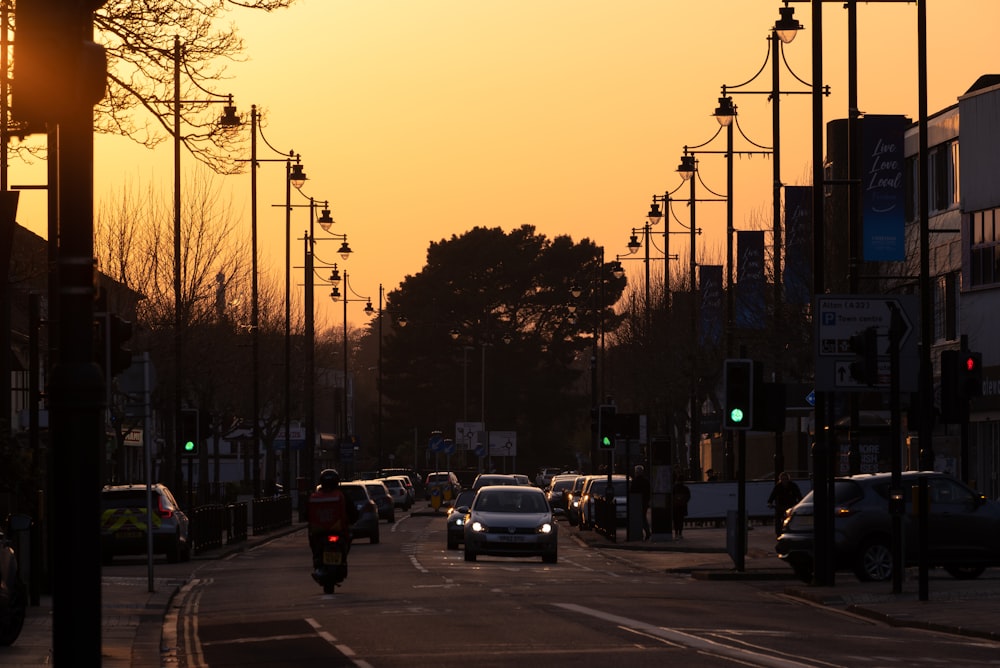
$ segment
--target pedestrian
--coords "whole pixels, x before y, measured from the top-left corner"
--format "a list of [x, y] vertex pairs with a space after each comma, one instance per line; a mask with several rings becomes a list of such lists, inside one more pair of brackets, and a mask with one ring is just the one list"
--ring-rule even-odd
[[780, 535], [783, 521], [787, 510], [797, 504], [802, 498], [801, 491], [796, 483], [792, 481], [787, 472], [781, 472], [779, 478], [767, 499], [768, 507], [774, 508], [774, 526], [776, 535]]
[[683, 537], [683, 530], [684, 522], [688, 512], [688, 506], [691, 496], [690, 489], [683, 483], [683, 475], [680, 473], [676, 473], [672, 493], [672, 516], [674, 537], [678, 539]]
[[650, 527], [647, 515], [650, 507], [650, 498], [651, 492], [649, 479], [646, 477], [643, 465], [636, 465], [634, 471], [634, 476], [632, 482], [632, 491], [639, 494], [641, 499], [641, 514], [643, 534], [643, 540], [649, 540], [651, 533]]

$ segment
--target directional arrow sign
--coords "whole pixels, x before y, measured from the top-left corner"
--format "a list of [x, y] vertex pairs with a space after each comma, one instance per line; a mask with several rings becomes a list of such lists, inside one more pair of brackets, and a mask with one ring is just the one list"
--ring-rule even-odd
[[894, 309], [900, 314], [902, 326], [899, 345], [900, 357], [900, 390], [906, 392], [917, 391], [919, 360], [917, 347], [919, 315], [919, 301], [917, 295], [825, 295], [818, 298], [815, 321], [817, 349], [816, 368], [817, 389], [821, 391], [868, 391], [872, 388], [851, 378], [849, 368], [854, 356], [850, 349], [850, 338], [871, 327], [876, 329], [879, 354], [877, 389], [888, 388], [890, 383], [890, 326]]

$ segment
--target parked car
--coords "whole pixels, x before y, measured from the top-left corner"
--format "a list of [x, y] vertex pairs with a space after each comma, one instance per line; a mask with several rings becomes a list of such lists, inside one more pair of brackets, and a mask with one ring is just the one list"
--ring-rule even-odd
[[473, 500], [476, 494], [476, 490], [463, 490], [456, 498], [453, 506], [449, 509], [446, 521], [447, 550], [457, 550], [459, 545], [464, 543], [464, 526], [466, 517]]
[[359, 482], [341, 483], [340, 487], [350, 500], [354, 502], [359, 514], [358, 520], [351, 526], [351, 534], [352, 540], [360, 538], [368, 538], [370, 543], [375, 544], [380, 543], [380, 529], [377, 504], [370, 497], [366, 486]]
[[394, 503], [394, 507], [399, 508], [405, 511], [409, 510], [412, 504], [412, 500], [402, 477], [387, 478], [379, 479], [386, 487]]
[[164, 554], [170, 563], [190, 560], [192, 550], [189, 529], [189, 520], [168, 488], [164, 485], [158, 483], [150, 485], [151, 505], [151, 520], [147, 512], [147, 488], [146, 484], [105, 486], [101, 492], [100, 540], [102, 561], [108, 565], [115, 556], [147, 554], [147, 529], [152, 531], [152, 549], [154, 554]]
[[536, 487], [516, 485], [482, 486], [477, 492], [465, 521], [464, 534], [464, 560], [475, 561], [479, 555], [506, 556], [541, 556], [544, 563], [556, 563], [558, 551], [558, 528], [552, 511], [542, 491]]
[[383, 482], [375, 480], [366, 480], [364, 484], [372, 500], [376, 503], [379, 520], [385, 520], [389, 523], [395, 523], [395, 504], [393, 496]]
[[[931, 566], [941, 567], [953, 577], [965, 579], [978, 577], [988, 567], [1000, 565], [1000, 505], [946, 474], [935, 472], [903, 472], [901, 484], [905, 507], [902, 515], [903, 553], [906, 566], [918, 564], [918, 518], [913, 509], [913, 493], [921, 478], [926, 478], [928, 487], [928, 559]], [[892, 482], [890, 472], [837, 478], [834, 482], [834, 567], [838, 570], [853, 570], [858, 579], [864, 581], [884, 581], [891, 578], [894, 566], [892, 552], [892, 519], [889, 509]], [[778, 557], [790, 565], [800, 578], [810, 582], [813, 572], [813, 554], [814, 498], [810, 491], [798, 504], [788, 511], [775, 547]]]
[[402, 475], [396, 476], [389, 476], [385, 479], [397, 479], [401, 481], [407, 493], [408, 500], [411, 507], [416, 500], [416, 489], [408, 476]]
[[[607, 496], [608, 475], [591, 476], [585, 484], [579, 508], [580, 512], [579, 528], [583, 530], [593, 529], [596, 525], [597, 497], [603, 498]], [[627, 483], [625, 475], [612, 475], [611, 484], [615, 507], [616, 526], [624, 526], [627, 520], [627, 502], [626, 489]]]
[[383, 478], [398, 476], [405, 476], [410, 482], [416, 496], [422, 495], [423, 477], [413, 469], [405, 468], [383, 468], [378, 470], [376, 477]]
[[425, 499], [430, 500], [432, 496], [436, 493], [440, 495], [442, 501], [448, 501], [455, 498], [462, 488], [457, 476], [454, 472], [446, 471], [448, 472], [432, 472], [427, 475], [424, 488]]
[[[29, 601], [28, 590], [22, 576], [13, 542], [4, 534], [4, 528], [0, 525], [0, 647], [7, 647], [14, 643], [23, 629]], [[26, 532], [33, 522], [28, 515], [16, 514], [7, 518], [8, 530], [15, 532]]]

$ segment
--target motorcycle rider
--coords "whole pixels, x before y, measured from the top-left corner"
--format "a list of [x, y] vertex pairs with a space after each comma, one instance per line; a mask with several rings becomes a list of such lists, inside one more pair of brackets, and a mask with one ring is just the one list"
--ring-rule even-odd
[[358, 511], [355, 505], [340, 488], [340, 474], [334, 469], [326, 469], [321, 472], [315, 491], [308, 499], [308, 526], [309, 542], [312, 553], [314, 569], [319, 569], [322, 565], [322, 550], [325, 535], [339, 534], [345, 542], [344, 554], [345, 558], [350, 546], [350, 528], [358, 519]]

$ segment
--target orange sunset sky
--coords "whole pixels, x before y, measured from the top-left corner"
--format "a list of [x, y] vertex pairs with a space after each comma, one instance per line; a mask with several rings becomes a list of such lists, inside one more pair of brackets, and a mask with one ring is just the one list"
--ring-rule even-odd
[[[679, 186], [676, 170], [684, 146], [705, 143], [719, 128], [712, 115], [722, 85], [740, 85], [766, 63], [769, 31], [783, 3], [773, 0], [718, 0], [714, 2], [558, 0], [299, 0], [289, 9], [271, 14], [233, 9], [228, 19], [245, 40], [245, 62], [231, 63], [217, 93], [232, 93], [241, 114], [255, 104], [265, 112], [265, 136], [280, 149], [300, 152], [309, 180], [302, 192], [330, 203], [337, 233], [347, 233], [355, 253], [345, 265], [354, 290], [377, 301], [380, 283], [389, 291], [423, 267], [427, 245], [479, 226], [510, 228], [530, 223], [549, 237], [589, 238], [606, 248], [606, 260], [625, 253], [631, 229], [643, 225], [651, 196]], [[930, 113], [954, 104], [981, 74], [1000, 72], [997, 38], [1000, 4], [995, 0], [937, 0], [928, 3]], [[915, 3], [859, 3], [860, 108], [865, 113], [917, 115], [917, 11]], [[134, 187], [153, 184], [169, 198], [173, 167], [170, 141], [152, 152], [120, 138], [99, 137], [96, 144], [95, 200], [117, 197], [127, 181]], [[284, 166], [264, 163], [258, 172], [261, 267], [269, 279], [284, 282], [284, 211]], [[807, 184], [811, 178], [810, 95], [790, 94], [782, 98], [782, 179], [785, 184]], [[771, 163], [768, 157], [736, 158], [734, 198], [737, 230], [769, 227]], [[825, 121], [847, 116], [846, 15], [841, 2], [824, 3], [824, 82], [832, 88], [824, 109]], [[699, 254], [712, 264], [724, 261], [725, 205], [698, 204]], [[766, 95], [734, 95], [743, 131], [758, 144], [772, 144], [770, 110]], [[795, 16], [806, 28], [784, 49], [789, 65], [800, 78], [810, 82], [813, 29], [810, 3], [794, 1]], [[250, 235], [250, 177], [245, 173], [220, 178], [221, 205], [233, 208]], [[44, 195], [24, 193], [18, 222], [45, 236]], [[700, 156], [702, 179], [715, 191], [725, 193], [725, 158]], [[317, 289], [318, 327], [341, 327], [343, 314]], [[44, 179], [44, 166], [11, 166], [12, 184]], [[298, 240], [308, 225], [307, 208], [292, 212], [292, 235]], [[782, 67], [783, 91], [809, 90]], [[353, 326], [366, 321], [361, 303], [351, 304], [348, 317]], [[744, 90], [770, 90], [769, 68]], [[292, 241], [292, 266], [302, 266], [302, 242]], [[642, 262], [625, 263], [632, 280], [642, 281]], [[302, 269], [293, 269], [293, 282], [301, 304]], [[184, 179], [196, 174], [196, 161], [185, 157]], [[683, 269], [687, 240], [677, 240]], [[724, 149], [724, 133], [708, 148]], [[321, 253], [332, 258], [334, 246], [326, 243]], [[753, 148], [737, 136], [736, 150]], [[687, 210], [679, 206], [675, 214], [686, 223]]]

